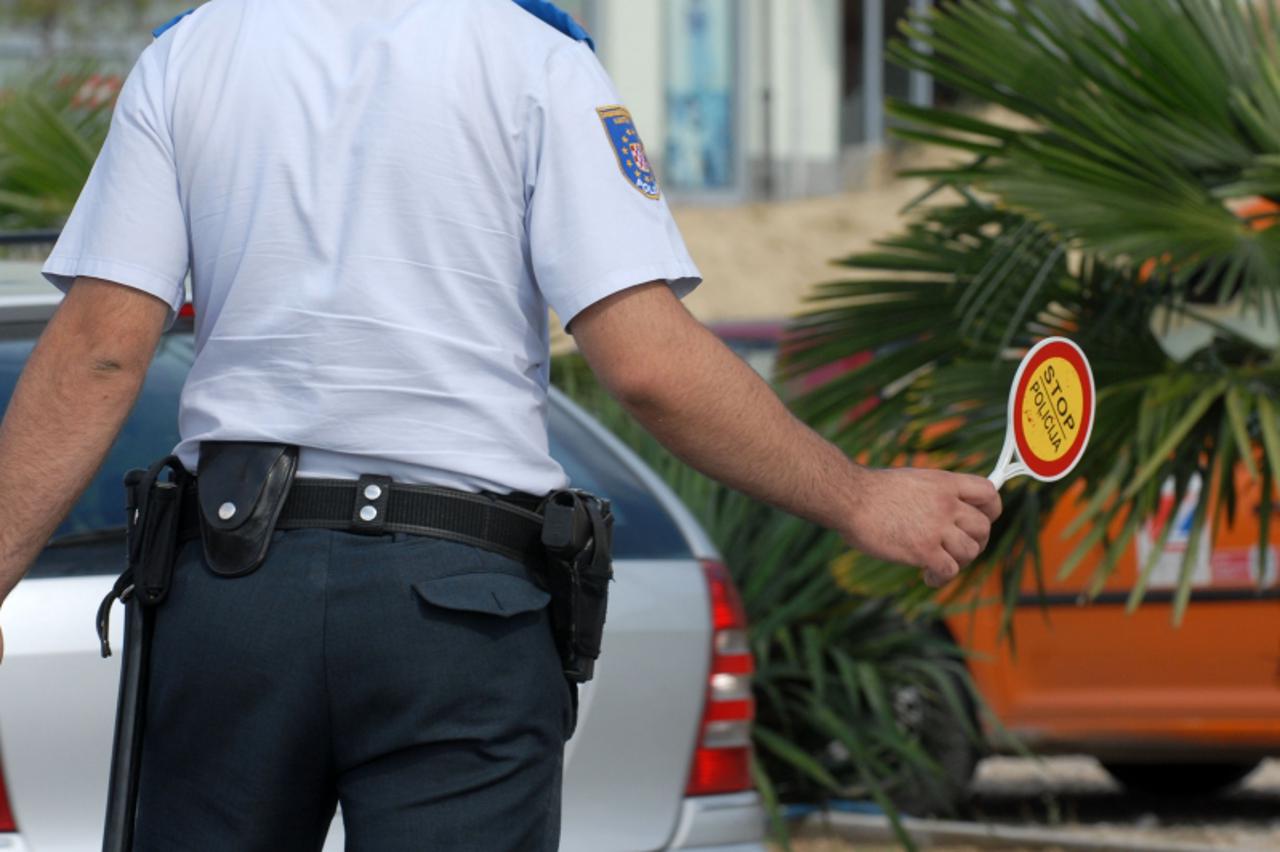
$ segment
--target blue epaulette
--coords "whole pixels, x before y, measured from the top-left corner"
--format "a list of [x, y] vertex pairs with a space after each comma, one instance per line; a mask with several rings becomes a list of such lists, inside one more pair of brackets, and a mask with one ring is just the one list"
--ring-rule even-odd
[[173, 27], [195, 10], [194, 7], [177, 15], [171, 19], [152, 30], [153, 37], [158, 38], [169, 29]]
[[570, 15], [547, 0], [514, 0], [516, 4], [574, 40], [585, 42], [594, 52], [595, 48], [594, 43], [588, 32]]

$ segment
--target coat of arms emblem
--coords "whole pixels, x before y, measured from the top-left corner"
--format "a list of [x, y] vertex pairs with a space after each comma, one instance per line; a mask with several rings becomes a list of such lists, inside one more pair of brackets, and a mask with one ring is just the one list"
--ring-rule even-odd
[[620, 106], [610, 106], [597, 109], [623, 175], [633, 187], [647, 197], [655, 200], [660, 198], [660, 191], [656, 177], [628, 109]]

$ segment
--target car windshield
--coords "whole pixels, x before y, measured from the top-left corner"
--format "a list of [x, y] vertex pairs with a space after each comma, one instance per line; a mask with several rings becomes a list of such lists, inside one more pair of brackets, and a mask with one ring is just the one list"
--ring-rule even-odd
[[[194, 357], [194, 339], [189, 321], [182, 320], [161, 342], [137, 402], [98, 474], [55, 532], [52, 541], [31, 569], [31, 576], [65, 576], [118, 573], [123, 555], [123, 474], [131, 468], [145, 468], [171, 450], [179, 442], [177, 418], [178, 398]], [[614, 554], [619, 559], [660, 559], [689, 557], [690, 549], [676, 525], [647, 487], [625, 467], [616, 454], [587, 428], [556, 406], [552, 406], [549, 429], [552, 454], [567, 471], [572, 485], [610, 498], [615, 511]], [[0, 333], [0, 402], [6, 405], [42, 326], [37, 323], [12, 324]]]

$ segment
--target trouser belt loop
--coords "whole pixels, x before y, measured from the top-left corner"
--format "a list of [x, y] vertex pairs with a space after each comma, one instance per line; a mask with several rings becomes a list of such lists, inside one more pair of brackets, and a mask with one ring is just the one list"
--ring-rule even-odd
[[362, 475], [356, 483], [356, 496], [353, 513], [351, 519], [352, 531], [371, 534], [384, 534], [388, 515], [387, 509], [391, 494], [392, 481], [390, 477], [371, 475]]

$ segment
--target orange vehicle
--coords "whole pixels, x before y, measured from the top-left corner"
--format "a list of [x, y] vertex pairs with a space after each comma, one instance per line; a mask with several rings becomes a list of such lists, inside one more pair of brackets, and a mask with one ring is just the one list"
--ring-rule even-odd
[[[1037, 753], [1065, 752], [1095, 755], [1121, 782], [1132, 787], [1170, 793], [1205, 793], [1238, 781], [1265, 757], [1280, 754], [1280, 514], [1276, 513], [1264, 564], [1259, 546], [1260, 487], [1241, 470], [1236, 482], [1236, 523], [1202, 536], [1194, 564], [1192, 601], [1179, 627], [1172, 624], [1172, 594], [1188, 543], [1195, 489], [1176, 506], [1171, 488], [1167, 489], [1159, 512], [1137, 536], [1099, 596], [1087, 602], [1085, 591], [1103, 552], [1099, 546], [1063, 582], [1054, 577], [1088, 529], [1067, 540], [1062, 534], [1083, 508], [1079, 486], [1060, 502], [1039, 535], [1046, 586], [1042, 597], [1030, 572], [1012, 617], [1016, 649], [1000, 636], [1003, 591], [995, 575], [978, 592], [979, 600], [992, 602], [949, 617], [941, 628], [971, 653], [969, 667], [980, 693], [1005, 729]], [[712, 326], [728, 344], [768, 375], [782, 330], [780, 322]], [[926, 745], [956, 782], [966, 781], [978, 758], [962, 733], [924, 727]], [[1125, 606], [1146, 557], [1172, 523], [1141, 606], [1130, 615]]]
[[[1280, 540], [1280, 511], [1272, 520], [1267, 548], [1259, 547], [1262, 488], [1241, 469], [1236, 471], [1235, 491], [1238, 503], [1235, 521], [1199, 538], [1193, 564], [1193, 601], [1179, 627], [1172, 625], [1172, 594], [1189, 544], [1197, 487], [1176, 505], [1171, 486], [1165, 491], [1157, 517], [1148, 522], [1100, 594], [1086, 603], [1085, 587], [1103, 552], [1099, 546], [1065, 581], [1055, 580], [1056, 570], [1088, 530], [1067, 541], [1063, 533], [1081, 510], [1079, 487], [1059, 503], [1038, 541], [1046, 565], [1045, 596], [1024, 587], [1013, 620], [1017, 652], [998, 639], [1000, 610], [993, 606], [947, 620], [952, 637], [977, 654], [969, 667], [980, 690], [1006, 727], [1034, 750], [1082, 752], [1097, 756], [1119, 781], [1130, 786], [1162, 792], [1204, 793], [1242, 779], [1262, 758], [1280, 753], [1280, 583], [1276, 580]], [[1161, 340], [1166, 349], [1204, 345], [1214, 332], [1171, 317]], [[1167, 528], [1168, 533], [1142, 605], [1130, 615], [1125, 606], [1142, 565]], [[1280, 207], [1258, 197], [1239, 204], [1236, 212], [1258, 229], [1274, 226]], [[1215, 292], [1197, 307], [1223, 325], [1254, 324], [1237, 305], [1215, 305]], [[995, 578], [980, 592], [984, 597], [999, 594]], [[1143, 267], [1144, 278], [1155, 273], [1153, 260]]]
[[[969, 666], [979, 690], [1004, 726], [1035, 751], [1095, 754], [1122, 783], [1144, 789], [1185, 793], [1208, 792], [1241, 779], [1264, 757], [1280, 754], [1280, 590], [1276, 568], [1280, 555], [1280, 515], [1273, 524], [1264, 568], [1259, 541], [1260, 487], [1241, 471], [1236, 478], [1238, 506], [1235, 524], [1201, 537], [1194, 564], [1192, 601], [1179, 627], [1172, 624], [1172, 593], [1188, 542], [1195, 493], [1175, 505], [1171, 488], [1167, 490], [1158, 516], [1147, 524], [1099, 595], [1087, 603], [1084, 590], [1103, 551], [1098, 547], [1067, 580], [1056, 581], [1054, 566], [1063, 562], [1087, 530], [1067, 540], [1062, 533], [1080, 510], [1078, 489], [1058, 504], [1039, 538], [1046, 569], [1044, 597], [1031, 585], [1023, 589], [1013, 619], [1017, 651], [999, 639], [1001, 611], [996, 604], [954, 616], [945, 623], [954, 640], [975, 653]], [[1171, 529], [1140, 608], [1128, 615], [1125, 605], [1145, 558], [1170, 523]], [[984, 599], [999, 599], [999, 579], [993, 577], [980, 592]]]

